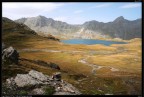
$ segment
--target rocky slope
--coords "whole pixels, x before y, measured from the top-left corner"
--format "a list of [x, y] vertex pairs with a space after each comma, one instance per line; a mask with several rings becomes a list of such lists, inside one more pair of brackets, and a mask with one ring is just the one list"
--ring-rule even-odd
[[104, 38], [119, 38], [127, 40], [128, 39], [136, 38], [140, 38], [141, 36], [141, 19], [139, 19], [131, 21], [124, 19], [125, 18], [121, 16], [117, 18], [112, 22], [105, 23], [96, 21], [94, 20], [85, 22], [84, 24], [78, 25], [71, 25], [64, 22], [58, 21], [56, 21], [50, 18], [47, 18], [43, 16], [39, 16], [35, 17], [27, 18], [22, 18], [14, 21], [25, 24], [26, 25], [37, 32], [38, 34], [46, 36], [49, 34], [51, 34], [55, 36], [57, 36], [61, 38], [78, 38], [87, 39]]
[[20, 23], [16, 23], [16, 22], [9, 19], [5, 17], [3, 17], [2, 20], [2, 40], [6, 45], [11, 46], [9, 45], [19, 44], [23, 44], [30, 39], [48, 39], [58, 41], [60, 40], [56, 38], [51, 35], [50, 35], [46, 38], [43, 37], [38, 35], [36, 32], [24, 24]]
[[[36, 17], [26, 18], [22, 18], [18, 20], [16, 20], [16, 22], [25, 24], [29, 27], [37, 32], [39, 33], [37, 34], [42, 34], [46, 36], [49, 34], [56, 35], [60, 35], [65, 33], [69, 33], [77, 31], [79, 27], [78, 27], [74, 25], [70, 25], [64, 22], [58, 21], [56, 21], [50, 18], [47, 18], [43, 16], [38, 16]], [[64, 33], [59, 33], [62, 32]]]
[[[59, 72], [54, 73], [52, 76], [49, 76], [35, 70], [31, 69], [32, 70], [29, 70], [28, 74], [21, 74], [17, 73], [15, 77], [12, 75], [10, 77], [5, 80], [4, 78], [4, 74], [2, 77], [3, 77], [2, 88], [2, 95], [79, 95], [81, 94], [78, 89], [77, 89], [69, 83], [61, 79], [61, 73]], [[17, 67], [23, 69], [21, 66], [19, 61], [29, 61], [32, 63], [34, 63], [42, 66], [46, 66], [51, 68], [60, 70], [59, 66], [53, 63], [49, 63], [42, 61], [38, 60], [38, 61], [31, 60], [19, 58], [19, 53], [13, 47], [9, 47], [5, 49], [3, 49], [2, 54], [2, 71], [4, 71], [8, 73], [5, 76], [8, 75], [9, 75], [8, 72], [9, 72], [12, 74], [11, 70], [15, 68], [15, 65], [17, 65]], [[9, 66], [10, 66], [10, 68], [6, 67]], [[3, 44], [4, 46], [4, 43]]]
[[[64, 82], [61, 78], [61, 73], [59, 72], [56, 73], [51, 76], [45, 75], [42, 73], [34, 70], [30, 70], [28, 74], [17, 74], [17, 75], [14, 79], [14, 77], [7, 79], [5, 84], [3, 84], [3, 88], [9, 88], [9, 92], [8, 90], [3, 90], [3, 95], [10, 95], [8, 94], [15, 95], [79, 95], [81, 94], [78, 89], [77, 89], [70, 84], [65, 81]], [[18, 92], [15, 94], [13, 94], [16, 90]], [[13, 90], [11, 89], [15, 89], [15, 91], [13, 92], [12, 92]], [[25, 93], [21, 93], [22, 90]]]

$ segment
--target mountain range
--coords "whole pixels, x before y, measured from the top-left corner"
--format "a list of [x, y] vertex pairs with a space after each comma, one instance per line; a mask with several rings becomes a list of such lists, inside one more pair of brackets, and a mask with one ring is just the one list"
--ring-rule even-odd
[[120, 38], [126, 40], [132, 39], [135, 38], [141, 38], [142, 31], [141, 28], [142, 30], [141, 24], [142, 26], [142, 20], [140, 19], [138, 19], [131, 21], [123, 18], [125, 17], [121, 16], [115, 19], [114, 21], [105, 23], [96, 21], [97, 20], [88, 21], [82, 24], [76, 25], [69, 24], [65, 22], [59, 21], [57, 21], [51, 18], [48, 18], [40, 15], [36, 17], [25, 18], [21, 18], [14, 21], [20, 23], [21, 23], [26, 25], [33, 30], [37, 32], [36, 33], [43, 36], [47, 36], [47, 35], [51, 34], [57, 37], [62, 38], [76, 38], [89, 39], [106, 38]]

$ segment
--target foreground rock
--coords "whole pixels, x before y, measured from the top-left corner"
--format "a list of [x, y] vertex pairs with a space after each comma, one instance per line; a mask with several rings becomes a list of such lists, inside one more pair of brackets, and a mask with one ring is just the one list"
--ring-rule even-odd
[[19, 53], [11, 46], [7, 48], [2, 51], [2, 61], [6, 62], [10, 62], [18, 64], [19, 57]]
[[[31, 88], [31, 90], [27, 93], [30, 95], [35, 95], [39, 94], [41, 95], [45, 95], [47, 91], [53, 91], [50, 89], [54, 88], [54, 92], [52, 92], [52, 95], [79, 95], [81, 94], [78, 89], [77, 89], [73, 86], [70, 84], [66, 82], [61, 79], [61, 74], [62, 73], [58, 72], [51, 76], [45, 75], [42, 73], [34, 70], [30, 70], [28, 74], [17, 74], [17, 75], [14, 79], [13, 77], [6, 80], [6, 85], [7, 83], [9, 87], [13, 87], [11, 86], [17, 87], [17, 89], [29, 86], [35, 88]], [[47, 89], [48, 87], [52, 87], [48, 89]], [[35, 87], [35, 86], [39, 86], [40, 87]]]

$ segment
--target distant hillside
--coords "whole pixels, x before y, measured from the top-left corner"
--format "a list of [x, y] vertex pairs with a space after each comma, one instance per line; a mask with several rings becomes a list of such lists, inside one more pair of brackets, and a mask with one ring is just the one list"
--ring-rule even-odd
[[55, 40], [57, 39], [51, 36], [50, 38], [45, 38], [41, 36], [38, 35], [35, 31], [30, 29], [29, 27], [24, 24], [20, 23], [17, 23], [5, 17], [3, 17], [2, 20], [2, 42], [6, 43], [5, 44], [9, 46], [10, 45], [17, 45], [15, 44], [21, 45], [25, 43], [29, 40], [32, 39], [30, 40], [35, 39], [55, 39]]
[[119, 17], [112, 22], [105, 23], [94, 21], [90, 21], [83, 24], [84, 28], [94, 31], [100, 32], [105, 35], [107, 35], [113, 38], [118, 38], [127, 39], [125, 40], [135, 38], [140, 38], [142, 33], [141, 27], [142, 23], [141, 25], [141, 19], [133, 20], [135, 21], [130, 21], [125, 19], [121, 16], [122, 17]]
[[121, 16], [116, 19], [112, 22], [105, 23], [96, 21], [95, 20], [86, 22], [84, 24], [80, 25], [71, 25], [64, 22], [58, 21], [56, 21], [50, 18], [47, 18], [43, 16], [39, 16], [35, 17], [27, 18], [22, 18], [14, 21], [25, 24], [26, 25], [37, 32], [38, 34], [46, 36], [49, 34], [51, 34], [55, 36], [58, 36], [62, 38], [82, 38], [87, 39], [104, 38], [119, 38], [127, 40], [128, 39], [137, 38], [141, 38], [141, 19], [133, 20], [135, 21], [130, 21], [125, 19]]

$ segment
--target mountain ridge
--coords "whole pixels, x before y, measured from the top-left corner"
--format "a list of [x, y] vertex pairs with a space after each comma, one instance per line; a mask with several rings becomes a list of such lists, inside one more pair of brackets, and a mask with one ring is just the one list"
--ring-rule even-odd
[[48, 18], [44, 16], [38, 15], [40, 16], [35, 17], [25, 18], [21, 18], [17, 20], [15, 20], [15, 22], [22, 23], [26, 25], [31, 28], [31, 29], [36, 31], [39, 35], [42, 35], [47, 36], [48, 34], [52, 34], [52, 35], [63, 38], [76, 38], [89, 39], [106, 38], [119, 38], [127, 40], [129, 39], [136, 38], [141, 38], [141, 19], [137, 19], [132, 21], [126, 19], [122, 16], [119, 17], [114, 20], [114, 21], [106, 23], [101, 22], [94, 20], [88, 21], [82, 24], [78, 25], [72, 25], [65, 22], [57, 21], [51, 18]]

